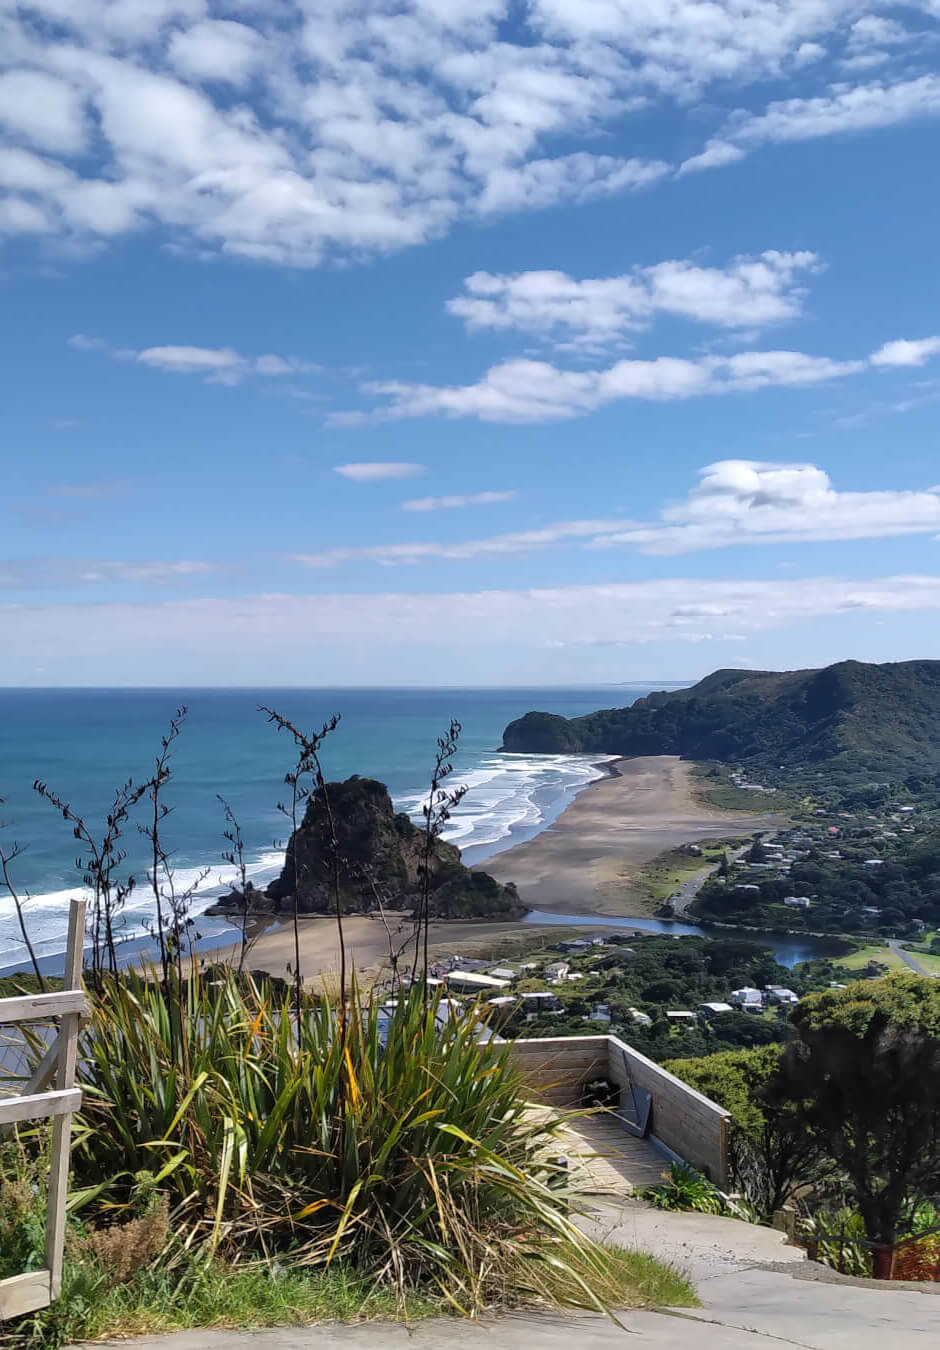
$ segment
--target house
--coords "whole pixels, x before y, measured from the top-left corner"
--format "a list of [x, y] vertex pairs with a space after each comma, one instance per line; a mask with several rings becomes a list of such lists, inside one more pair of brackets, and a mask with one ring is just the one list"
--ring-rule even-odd
[[808, 897], [789, 896], [784, 898], [784, 905], [792, 908], [807, 909], [811, 907], [811, 902]]
[[760, 894], [760, 887], [755, 884], [739, 884], [734, 888], [741, 893]]
[[797, 994], [787, 987], [775, 985], [771, 985], [766, 987], [765, 991], [771, 1001], [775, 1003], [787, 1005], [794, 1005], [799, 1002], [799, 998]]
[[925, 931], [926, 927], [926, 924], [924, 920], [920, 918], [912, 918], [911, 921], [912, 926], [916, 931], [921, 932]]
[[630, 1007], [628, 1011], [632, 1021], [639, 1026], [648, 1027], [652, 1025], [652, 1020], [650, 1016], [635, 1007]]
[[569, 963], [562, 961], [557, 961], [546, 966], [544, 973], [546, 980], [557, 983], [563, 981], [567, 978], [570, 968]]
[[609, 1005], [603, 1004], [596, 1005], [591, 1014], [590, 1020], [604, 1024], [609, 1024], [611, 1021], [611, 1015]]
[[490, 969], [488, 973], [495, 978], [510, 981], [517, 979], [517, 972], [511, 968], [505, 967], [496, 967]]
[[698, 1011], [700, 1016], [706, 1019], [710, 1017], [734, 1011], [732, 1005], [728, 1003], [714, 1001], [702, 1003], [699, 1007]]
[[684, 1029], [688, 1029], [695, 1024], [696, 1017], [694, 1012], [687, 1010], [668, 1010], [665, 1015], [671, 1024], [679, 1026]]
[[871, 906], [863, 906], [861, 910], [862, 913], [873, 917], [877, 917], [881, 914], [881, 910], [879, 907]]
[[742, 1011], [752, 1013], [760, 1013], [763, 1008], [763, 1001], [761, 991], [755, 988], [744, 987], [731, 992], [728, 999], [731, 1003], [738, 1006]]
[[517, 996], [524, 1003], [543, 1011], [555, 1011], [560, 1007], [557, 996], [546, 990], [541, 992], [528, 992]]
[[482, 994], [488, 992], [494, 993], [498, 990], [507, 988], [510, 981], [472, 971], [454, 970], [447, 975], [446, 980], [447, 988], [470, 994]]
[[565, 941], [559, 944], [561, 950], [569, 952], [577, 952], [587, 950], [591, 945], [590, 939], [582, 938], [580, 939], [574, 939]]
[[880, 859], [870, 859], [863, 862], [863, 867], [870, 869], [874, 869], [882, 867], [884, 864], [884, 860]]
[[584, 972], [577, 971], [568, 973], [564, 978], [569, 982], [582, 980], [584, 977]]

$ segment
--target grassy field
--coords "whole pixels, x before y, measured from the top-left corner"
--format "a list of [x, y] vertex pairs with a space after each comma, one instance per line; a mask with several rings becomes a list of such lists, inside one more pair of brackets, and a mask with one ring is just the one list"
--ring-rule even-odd
[[847, 955], [838, 957], [838, 964], [850, 970], [857, 971], [864, 970], [870, 962], [874, 961], [885, 966], [891, 971], [907, 969], [906, 965], [900, 956], [885, 946], [878, 944], [871, 944], [859, 948]]
[[701, 844], [701, 856], [690, 855], [681, 849], [671, 850], [655, 858], [636, 873], [635, 886], [659, 904], [667, 901], [683, 883], [706, 869], [717, 865], [726, 851], [730, 852], [744, 841], [738, 840], [711, 841]]
[[[878, 962], [892, 971], [910, 969], [902, 957], [888, 947], [878, 944], [869, 944], [845, 956], [837, 958], [839, 964], [850, 970], [862, 970], [872, 961]], [[912, 950], [911, 955], [926, 972], [932, 975], [940, 975], [940, 955]]]

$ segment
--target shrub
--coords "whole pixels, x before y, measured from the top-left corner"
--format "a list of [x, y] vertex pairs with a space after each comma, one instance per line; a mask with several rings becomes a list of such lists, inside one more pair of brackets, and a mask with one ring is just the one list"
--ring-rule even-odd
[[706, 1177], [685, 1163], [674, 1162], [664, 1174], [662, 1183], [645, 1191], [644, 1196], [652, 1205], [663, 1210], [686, 1211], [714, 1214], [719, 1214], [723, 1211], [724, 1203], [720, 1192]]
[[505, 1268], [548, 1258], [560, 1242], [574, 1245], [590, 1261], [590, 1245], [572, 1226], [558, 1188], [565, 1174], [551, 1161], [547, 1127], [528, 1118], [519, 1077], [508, 1061], [508, 1049], [481, 1044], [482, 1016], [449, 1017], [415, 985], [388, 1017], [354, 991], [344, 1017], [330, 1000], [304, 995], [299, 1021], [287, 994], [232, 972], [214, 972], [211, 982], [196, 975], [169, 999], [160, 983], [133, 973], [102, 984], [80, 1054], [86, 1098], [73, 1152], [75, 1203], [83, 1215], [130, 1212], [143, 1177], [169, 1194], [174, 1229], [191, 1244], [238, 1262], [284, 1253], [294, 1265], [327, 1266], [341, 1260], [401, 1292], [430, 1285], [445, 1289], [463, 1311], [484, 1305]]
[[719, 1053], [703, 1059], [675, 1060], [664, 1066], [731, 1113], [730, 1158], [733, 1181], [761, 1217], [768, 1218], [791, 1198], [797, 1188], [811, 1183], [820, 1175], [822, 1152], [820, 1143], [803, 1128], [793, 1103], [768, 1101], [768, 1090], [778, 1071], [782, 1047], [773, 1045], [750, 1050]]

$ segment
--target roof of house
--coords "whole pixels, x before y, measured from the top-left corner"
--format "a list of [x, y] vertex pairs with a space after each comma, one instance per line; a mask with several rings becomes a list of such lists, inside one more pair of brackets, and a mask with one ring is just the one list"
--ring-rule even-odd
[[508, 981], [476, 972], [459, 970], [452, 972], [446, 979], [450, 983], [467, 985], [471, 987], [490, 988], [506, 988]]

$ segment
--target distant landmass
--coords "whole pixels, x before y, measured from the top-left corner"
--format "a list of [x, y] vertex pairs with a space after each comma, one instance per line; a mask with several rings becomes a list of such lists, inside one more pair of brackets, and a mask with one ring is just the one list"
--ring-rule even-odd
[[[396, 812], [385, 784], [355, 775], [342, 782], [329, 782], [309, 795], [303, 821], [288, 842], [282, 873], [263, 892], [249, 883], [244, 898], [237, 890], [219, 900], [209, 912], [219, 914], [240, 913], [246, 907], [251, 914], [291, 913], [296, 882], [299, 913], [308, 915], [332, 913], [335, 904], [330, 816], [336, 831], [339, 890], [344, 914], [367, 913], [382, 905], [391, 910], [417, 910], [422, 895], [425, 834], [406, 814]], [[487, 917], [507, 920], [525, 914], [514, 885], [498, 883], [491, 875], [464, 867], [457, 847], [436, 837], [432, 842], [429, 870], [429, 916], [446, 919]]]
[[848, 660], [822, 669], [780, 672], [727, 669], [716, 671], [690, 688], [652, 693], [628, 707], [604, 710], [571, 719], [539, 711], [530, 712], [505, 727], [503, 750], [530, 753], [603, 753], [627, 756], [670, 755], [743, 764], [753, 768], [790, 768], [825, 765], [847, 773], [869, 772], [874, 774], [940, 771], [940, 660], [918, 660], [874, 665]]

